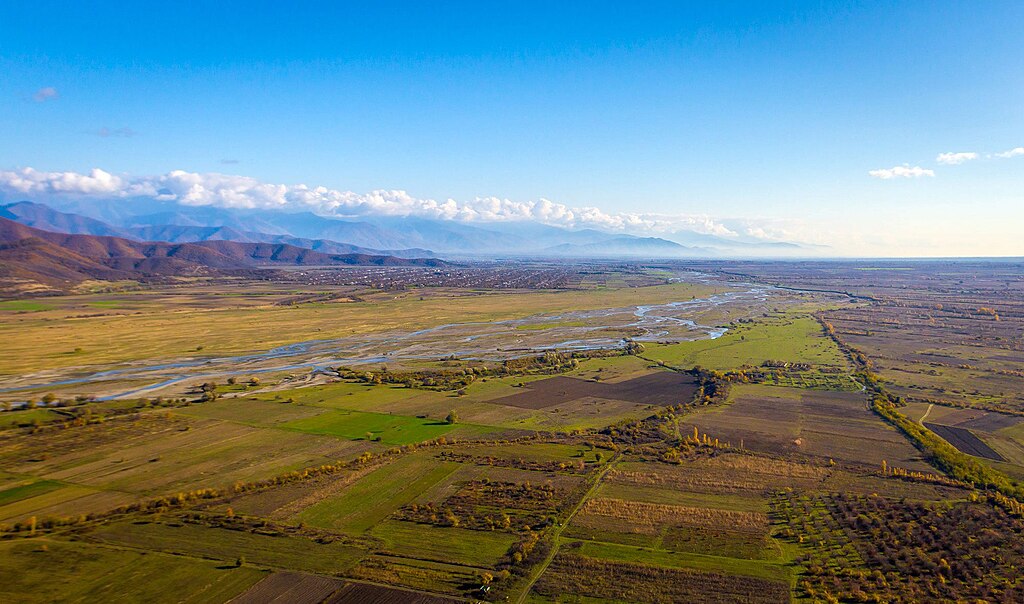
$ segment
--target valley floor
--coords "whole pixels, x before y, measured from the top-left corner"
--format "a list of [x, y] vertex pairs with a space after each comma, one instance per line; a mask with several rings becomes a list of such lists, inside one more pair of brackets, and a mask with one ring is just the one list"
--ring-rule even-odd
[[[282, 307], [280, 289], [231, 297], [231, 288], [55, 298], [0, 311], [13, 345], [3, 353], [7, 401], [36, 403], [0, 413], [0, 596], [5, 602], [85, 601], [220, 602], [561, 602], [1016, 601], [1024, 597], [1017, 566], [1024, 553], [1022, 408], [993, 380], [941, 400], [908, 398], [913, 381], [893, 373], [895, 363], [863, 350], [852, 325], [878, 303], [840, 294], [799, 291], [794, 282], [807, 277], [795, 269], [784, 274], [705, 277], [694, 282], [570, 291], [501, 293], [438, 289], [397, 295], [360, 291], [361, 302], [298, 301]], [[189, 366], [187, 380], [98, 402], [87, 396], [150, 387], [163, 359], [179, 363], [189, 354], [212, 361]], [[280, 359], [252, 358], [253, 352], [315, 339], [328, 348], [294, 349], [298, 367], [273, 368]], [[359, 362], [339, 363], [333, 349], [358, 340], [389, 345], [392, 355], [365, 354]], [[68, 377], [135, 368], [132, 372], [62, 384]], [[935, 367], [948, 381], [969, 370], [946, 365]], [[52, 332], [53, 348], [31, 346]], [[881, 351], [888, 341], [872, 334], [870, 344]], [[973, 358], [1013, 355], [985, 350]]]

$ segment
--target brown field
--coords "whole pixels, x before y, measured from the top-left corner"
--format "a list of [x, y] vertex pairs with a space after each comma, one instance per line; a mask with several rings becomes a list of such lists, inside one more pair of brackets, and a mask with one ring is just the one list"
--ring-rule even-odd
[[290, 572], [278, 572], [268, 576], [254, 585], [236, 598], [231, 601], [236, 604], [266, 604], [272, 602], [278, 602], [290, 604], [318, 604], [326, 599], [330, 595], [343, 587], [344, 582], [324, 577]]
[[538, 486], [549, 485], [556, 489], [566, 491], [578, 488], [583, 482], [583, 477], [562, 473], [533, 471], [517, 468], [470, 464], [463, 464], [453, 472], [417, 497], [412, 503], [421, 504], [431, 503], [439, 504], [458, 492], [467, 482], [483, 480], [528, 483]]
[[648, 503], [615, 499], [591, 499], [586, 502], [581, 511], [575, 520], [585, 525], [589, 518], [600, 517], [613, 519], [614, 523], [633, 532], [652, 534], [660, 532], [665, 526], [725, 527], [737, 530], [760, 531], [767, 531], [769, 520], [767, 515], [759, 513], [696, 507]]
[[714, 603], [733, 603], [737, 602], [775, 604], [789, 601], [789, 584], [750, 577], [684, 569], [675, 569], [631, 563], [605, 561], [575, 554], [559, 553], [534, 587], [536, 594], [561, 601], [564, 596], [588, 597], [660, 604], [665, 602]]
[[924, 423], [924, 426], [951, 444], [962, 452], [979, 457], [1001, 462], [1006, 460], [971, 431], [963, 427], [929, 423]]
[[725, 454], [710, 458], [700, 458], [683, 466], [622, 463], [607, 473], [607, 482], [629, 485], [652, 486], [712, 494], [741, 492], [766, 493], [779, 488], [816, 488], [832, 473], [828, 468], [786, 461], [739, 454]]
[[939, 424], [950, 426], [955, 426], [988, 433], [992, 433], [1015, 426], [1024, 421], [1024, 417], [980, 409], [953, 407], [921, 403], [909, 403], [906, 407], [908, 417], [919, 422], [926, 419]]
[[347, 583], [345, 586], [325, 600], [323, 604], [453, 604], [462, 601], [444, 597], [381, 586], [356, 583]]
[[679, 424], [688, 433], [694, 426], [711, 437], [753, 450], [783, 455], [812, 456], [826, 461], [832, 459], [852, 464], [877, 466], [885, 459], [888, 464], [923, 471], [930, 468], [921, 458], [920, 453], [897, 431], [868, 409], [864, 395], [857, 392], [828, 392], [769, 386], [743, 384], [733, 387], [728, 405], [703, 410], [687, 416]]
[[478, 586], [480, 569], [472, 567], [384, 555], [374, 555], [362, 561], [351, 573], [352, 578], [380, 584], [384, 583], [427, 592], [459, 595], [463, 593], [467, 585]]
[[[739, 559], [767, 559], [778, 557], [778, 548], [771, 541], [769, 534], [769, 518], [765, 513], [706, 507], [660, 504], [620, 499], [597, 498], [586, 501], [578, 514], [574, 517], [566, 535], [571, 538], [655, 548], [669, 552], [686, 552], [731, 557]], [[730, 503], [725, 501], [708, 501], [708, 506], [717, 503]]]
[[691, 376], [673, 372], [661, 371], [615, 383], [596, 382], [561, 376], [526, 384], [522, 392], [488, 401], [495, 404], [532, 409], [542, 409], [584, 398], [592, 398], [618, 400], [632, 403], [660, 405], [664, 406], [688, 402], [692, 399], [696, 391], [696, 384]]

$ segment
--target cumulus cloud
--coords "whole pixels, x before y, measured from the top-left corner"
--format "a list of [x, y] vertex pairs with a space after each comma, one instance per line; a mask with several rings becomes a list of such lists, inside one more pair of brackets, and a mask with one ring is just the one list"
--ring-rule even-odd
[[36, 91], [32, 97], [35, 102], [39, 103], [58, 98], [59, 94], [56, 88], [52, 87], [43, 87]]
[[975, 152], [948, 152], [946, 153], [941, 153], [937, 156], [936, 161], [941, 164], [956, 165], [977, 159], [980, 156]]
[[889, 180], [897, 178], [918, 178], [926, 176], [930, 177], [934, 177], [934, 171], [917, 166], [911, 167], [907, 165], [884, 169], [869, 170], [868, 174], [872, 177], [884, 180]]
[[1018, 147], [1011, 149], [1004, 152], [996, 153], [996, 156], [1002, 158], [1011, 158], [1020, 156], [1024, 156], [1024, 147]]
[[19, 194], [40, 195], [120, 195], [124, 189], [125, 183], [121, 178], [99, 169], [93, 169], [88, 175], [72, 172], [43, 172], [28, 168], [17, 171], [0, 171], [0, 189]]
[[681, 229], [724, 236], [738, 236], [738, 232], [708, 215], [690, 214], [614, 213], [590, 206], [572, 207], [546, 199], [518, 201], [497, 197], [480, 197], [467, 201], [423, 199], [402, 190], [381, 190], [359, 193], [303, 184], [291, 185], [266, 183], [250, 177], [217, 173], [198, 173], [176, 170], [162, 175], [139, 177], [117, 176], [96, 168], [88, 174], [69, 172], [45, 172], [26, 167], [15, 171], [0, 171], [0, 192], [37, 197], [55, 196], [60, 197], [78, 196], [131, 198], [145, 197], [192, 206], [213, 206], [226, 208], [298, 211], [309, 211], [325, 216], [341, 217], [378, 216], [413, 216], [469, 222], [530, 221], [571, 228], [591, 228], [627, 232], [670, 233]]

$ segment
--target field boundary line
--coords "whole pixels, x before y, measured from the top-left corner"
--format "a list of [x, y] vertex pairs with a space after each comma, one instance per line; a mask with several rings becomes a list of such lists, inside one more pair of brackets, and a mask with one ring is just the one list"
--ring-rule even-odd
[[559, 546], [557, 541], [561, 534], [590, 497], [597, 491], [603, 478], [613, 466], [619, 455], [617, 451], [614, 456], [596, 476], [593, 483], [570, 513], [562, 524], [558, 525], [552, 533], [552, 545], [551, 550], [533, 574], [530, 580], [516, 599], [514, 600], [515, 604], [522, 604], [535, 584], [546, 570], [557, 553]]

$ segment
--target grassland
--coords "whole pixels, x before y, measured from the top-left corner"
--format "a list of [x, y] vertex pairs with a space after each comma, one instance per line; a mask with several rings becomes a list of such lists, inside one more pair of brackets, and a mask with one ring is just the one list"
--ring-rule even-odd
[[[187, 296], [177, 295], [172, 302], [158, 294], [123, 293], [125, 307], [99, 313], [87, 303], [100, 299], [109, 302], [123, 298], [104, 294], [102, 298], [78, 297], [74, 299], [93, 312], [82, 313], [69, 304], [59, 309], [22, 314], [0, 314], [0, 335], [8, 344], [0, 356], [0, 364], [7, 375], [82, 365], [107, 365], [151, 358], [175, 358], [195, 356], [199, 344], [204, 354], [232, 354], [261, 351], [300, 341], [397, 330], [410, 330], [457, 322], [491, 322], [536, 314], [667, 302], [724, 291], [721, 287], [692, 284], [676, 284], [651, 287], [550, 292], [439, 292], [430, 297], [406, 295], [376, 295], [361, 302], [327, 305], [303, 304], [271, 307], [253, 295], [242, 301], [235, 297], [203, 297], [201, 304], [189, 304]], [[86, 342], [88, 355], [66, 355]]]
[[665, 345], [657, 344], [649, 346], [644, 356], [673, 366], [689, 368], [698, 365], [711, 369], [723, 370], [736, 369], [746, 365], [758, 367], [767, 361], [776, 361], [847, 367], [847, 362], [838, 348], [822, 331], [820, 324], [811, 316], [796, 314], [787, 314], [779, 316], [756, 318], [753, 323], [737, 323], [722, 337], [711, 340], [698, 340]]

